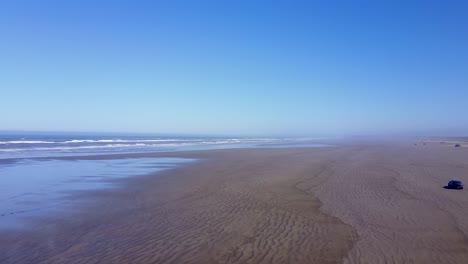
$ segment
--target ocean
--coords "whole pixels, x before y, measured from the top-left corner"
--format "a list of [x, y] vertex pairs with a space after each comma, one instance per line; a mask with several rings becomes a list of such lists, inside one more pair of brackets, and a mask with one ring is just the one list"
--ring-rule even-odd
[[111, 154], [126, 153], [159, 152], [214, 149], [237, 148], [284, 146], [292, 145], [305, 146], [318, 146], [323, 145], [314, 141], [318, 140], [314, 138], [284, 138], [262, 137], [213, 137], [191, 136], [151, 136], [88, 134], [49, 134], [40, 133], [36, 134], [0, 134], [0, 159], [11, 158], [57, 157], [62, 156]]

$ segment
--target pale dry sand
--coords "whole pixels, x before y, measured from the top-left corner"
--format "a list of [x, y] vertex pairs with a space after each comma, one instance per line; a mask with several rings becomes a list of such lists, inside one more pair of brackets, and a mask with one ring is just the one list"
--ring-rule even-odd
[[125, 182], [125, 189], [84, 194], [93, 204], [60, 217], [52, 216], [37, 222], [42, 227], [34, 231], [2, 233], [0, 237], [0, 263], [7, 263], [429, 263], [468, 263], [468, 190], [458, 191], [442, 189], [443, 185], [453, 178], [468, 181], [468, 148], [449, 148], [435, 144], [415, 146], [411, 143], [387, 144], [353, 144], [328, 148], [265, 149], [223, 150], [148, 155], [198, 158], [199, 162], [154, 176], [133, 178]]

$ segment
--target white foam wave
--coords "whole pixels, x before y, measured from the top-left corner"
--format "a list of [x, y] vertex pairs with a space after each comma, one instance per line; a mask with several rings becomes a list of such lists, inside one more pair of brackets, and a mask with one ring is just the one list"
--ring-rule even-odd
[[227, 138], [221, 139], [216, 139], [77, 139], [59, 142], [43, 141], [4, 141], [7, 142], [20, 142], [26, 144], [56, 143], [55, 145], [44, 147], [46, 146], [31, 146], [20, 148], [0, 148], [0, 152], [6, 153], [23, 152], [74, 152], [72, 151], [80, 152], [84, 150], [98, 150], [115, 149], [119, 148], [124, 149], [157, 149], [170, 147], [172, 148], [192, 146], [222, 145], [237, 144], [251, 144], [277, 141], [279, 139], [263, 138]]
[[4, 141], [0, 141], [0, 144], [4, 145], [9, 144], [68, 144], [91, 143], [147, 143], [170, 142], [197, 142], [203, 144], [222, 144], [229, 143], [252, 142], [259, 142], [274, 141], [278, 139], [264, 138], [229, 138], [227, 139], [76, 139], [64, 141], [53, 141], [31, 140], [18, 140]]
[[202, 141], [199, 139], [102, 139], [86, 140], [82, 140], [77, 139], [73, 140], [70, 140], [59, 143], [67, 144], [70, 143], [140, 143], [159, 142], [167, 142], [198, 141]]
[[18, 148], [0, 149], [0, 152], [23, 152], [46, 151], [55, 152], [70, 151], [90, 150], [97, 149], [125, 148], [127, 149], [134, 148], [149, 148], [154, 147], [152, 148], [163, 147], [175, 147], [197, 145], [194, 143], [177, 143], [157, 144], [153, 144], [138, 143], [134, 144], [115, 144], [97, 145], [77, 146], [73, 146], [67, 147], [69, 146], [57, 147], [46, 147], [24, 148]]
[[218, 141], [205, 141], [200, 143], [203, 144], [212, 144], [216, 145], [217, 144], [232, 144], [241, 143], [244, 141], [238, 140], [220, 140]]
[[17, 152], [36, 151], [70, 151], [74, 150], [91, 149], [95, 149], [116, 148], [121, 148], [138, 147], [142, 147], [149, 146], [146, 144], [108, 144], [106, 145], [99, 145], [87, 146], [65, 147], [46, 147], [26, 148], [4, 149], [0, 149], [0, 152]]
[[37, 141], [29, 140], [31, 141], [25, 140], [14, 140], [12, 141], [0, 141], [0, 144], [52, 144], [56, 142], [46, 141]]

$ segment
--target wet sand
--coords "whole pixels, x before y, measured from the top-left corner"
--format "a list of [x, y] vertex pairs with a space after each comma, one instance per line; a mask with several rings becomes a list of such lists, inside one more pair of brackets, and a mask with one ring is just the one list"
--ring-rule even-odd
[[[442, 188], [451, 178], [468, 182], [468, 148], [456, 148], [434, 143], [416, 147], [412, 143], [374, 144], [350, 144], [328, 148], [239, 149], [132, 155], [124, 157], [146, 156], [196, 158], [198, 162], [159, 174], [122, 180], [123, 188], [78, 194], [93, 202], [65, 215], [48, 217], [35, 221], [35, 231], [3, 232], [0, 237], [0, 263], [7, 263], [432, 263], [468, 263], [468, 190], [458, 191]], [[97, 159], [119, 157], [115, 156], [87, 157]]]

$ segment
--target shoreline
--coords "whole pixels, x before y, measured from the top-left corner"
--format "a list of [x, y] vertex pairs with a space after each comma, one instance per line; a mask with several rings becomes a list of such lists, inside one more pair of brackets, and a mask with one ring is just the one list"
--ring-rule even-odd
[[[462, 263], [468, 259], [466, 251], [468, 228], [467, 219], [468, 199], [460, 192], [441, 191], [438, 184], [446, 175], [468, 175], [467, 149], [455, 149], [430, 144], [424, 147], [415, 147], [411, 144], [389, 145], [351, 145], [319, 148], [240, 149], [153, 153], [116, 155], [120, 157], [168, 157], [193, 158], [199, 161], [155, 174], [117, 180], [123, 187], [113, 190], [86, 191], [80, 194], [90, 203], [71, 213], [54, 219], [45, 217], [40, 221], [41, 229], [33, 232], [2, 232], [0, 262], [19, 263], [79, 263], [83, 262], [120, 263], [379, 263], [391, 260], [433, 263], [443, 259], [449, 262]], [[115, 154], [88, 158], [116, 158]]]

